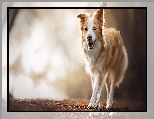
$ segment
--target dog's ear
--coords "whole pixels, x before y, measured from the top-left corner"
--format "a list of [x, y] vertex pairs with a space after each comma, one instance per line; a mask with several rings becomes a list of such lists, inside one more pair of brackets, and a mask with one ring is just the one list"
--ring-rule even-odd
[[80, 14], [76, 17], [80, 18], [81, 23], [82, 22], [86, 20], [87, 20], [88, 16], [85, 14]]
[[99, 20], [102, 24], [103, 22], [103, 9], [99, 9], [93, 13], [93, 18]]

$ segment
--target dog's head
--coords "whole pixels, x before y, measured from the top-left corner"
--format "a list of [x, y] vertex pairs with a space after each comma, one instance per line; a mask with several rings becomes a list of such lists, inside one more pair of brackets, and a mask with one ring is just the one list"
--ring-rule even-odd
[[94, 48], [96, 41], [102, 39], [102, 33], [103, 17], [103, 9], [98, 9], [98, 10], [94, 12], [92, 17], [89, 17], [91, 16], [87, 13], [88, 14], [80, 14], [76, 17], [80, 18], [80, 28], [82, 32], [82, 42], [86, 42], [88, 46], [89, 51], [90, 50]]

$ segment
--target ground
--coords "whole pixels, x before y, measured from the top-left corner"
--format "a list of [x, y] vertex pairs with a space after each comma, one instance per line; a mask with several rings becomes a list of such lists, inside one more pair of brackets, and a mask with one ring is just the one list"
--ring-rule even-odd
[[[105, 101], [102, 101], [101, 103], [102, 107], [99, 109], [88, 109], [87, 106], [89, 102], [89, 100], [87, 99], [70, 99], [58, 101], [54, 100], [44, 99], [15, 99], [11, 96], [10, 96], [8, 105], [5, 100], [2, 100], [2, 119], [52, 119], [88, 119], [135, 119], [145, 119], [145, 113], [140, 113], [124, 112], [127, 111], [145, 111], [141, 109], [134, 108], [130, 106], [129, 105], [120, 107], [118, 101], [114, 103], [114, 105], [112, 109], [108, 110], [104, 107], [106, 106]], [[119, 112], [114, 112], [115, 111], [121, 111]], [[12, 112], [7, 112], [7, 111], [11, 111]], [[109, 111], [113, 111], [113, 112], [109, 112]]]
[[49, 111], [57, 111], [73, 111], [77, 112], [78, 111], [90, 112], [95, 111], [111, 112], [116, 111], [120, 112], [125, 111], [144, 111], [143, 109], [139, 109], [132, 107], [129, 106], [129, 105], [121, 107], [119, 106], [118, 102], [115, 101], [114, 105], [113, 103], [113, 108], [109, 109], [107, 109], [105, 108], [106, 104], [105, 101], [101, 101], [101, 107], [99, 108], [93, 109], [89, 109], [87, 108], [89, 101], [89, 99], [67, 99], [58, 101], [58, 100], [40, 99], [18, 99], [10, 98], [9, 101], [9, 111]]

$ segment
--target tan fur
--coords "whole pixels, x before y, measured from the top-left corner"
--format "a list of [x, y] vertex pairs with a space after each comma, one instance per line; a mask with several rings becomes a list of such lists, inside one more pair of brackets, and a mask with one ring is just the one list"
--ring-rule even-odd
[[[78, 18], [80, 18], [80, 25], [82, 33], [82, 44], [84, 51], [85, 56], [86, 64], [88, 68], [88, 72], [91, 76], [93, 78], [92, 81], [92, 85], [93, 93], [88, 107], [93, 108], [97, 107], [98, 105], [99, 100], [102, 87], [104, 83], [106, 84], [107, 94], [107, 108], [111, 107], [112, 105], [112, 100], [114, 92], [114, 87], [119, 85], [122, 82], [124, 75], [126, 69], [128, 64], [128, 60], [126, 50], [123, 44], [122, 38], [121, 37], [120, 32], [113, 28], [106, 28], [102, 29], [103, 19], [102, 20], [103, 11], [104, 10], [100, 9], [95, 12], [94, 12], [92, 17], [93, 19], [93, 32], [96, 36], [96, 42], [98, 43], [98, 47], [100, 42], [101, 46], [102, 47], [98, 48], [94, 47], [92, 50], [88, 50], [84, 47], [88, 47], [86, 45], [86, 37], [87, 31], [84, 29], [88, 27], [88, 22], [87, 22], [90, 17], [90, 15], [84, 14], [80, 14], [79, 13]], [[95, 48], [97, 53], [93, 53], [93, 51]]]

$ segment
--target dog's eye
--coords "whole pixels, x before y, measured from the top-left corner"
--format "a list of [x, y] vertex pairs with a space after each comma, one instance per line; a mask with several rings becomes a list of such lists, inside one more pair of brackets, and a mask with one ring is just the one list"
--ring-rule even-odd
[[93, 30], [96, 30], [98, 28], [94, 27], [93, 26]]
[[88, 28], [85, 28], [85, 31], [88, 31]]

